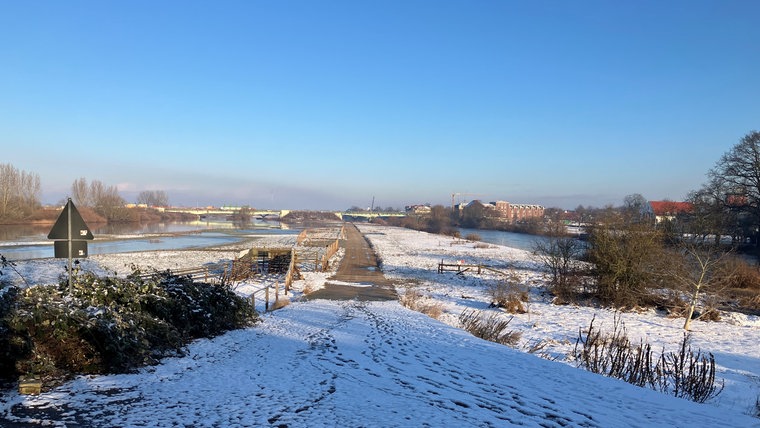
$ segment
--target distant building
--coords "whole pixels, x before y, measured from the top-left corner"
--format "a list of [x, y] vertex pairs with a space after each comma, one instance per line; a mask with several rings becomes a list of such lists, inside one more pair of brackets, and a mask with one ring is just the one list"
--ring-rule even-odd
[[662, 201], [648, 201], [655, 219], [655, 223], [660, 223], [665, 220], [672, 221], [676, 219], [679, 215], [692, 213], [694, 208], [692, 203], [686, 202]]
[[484, 212], [485, 216], [491, 217], [507, 223], [514, 223], [530, 219], [544, 217], [544, 207], [536, 204], [515, 204], [505, 201], [498, 201], [487, 203], [483, 203], [477, 200], [474, 200], [461, 209], [471, 209], [476, 206]]
[[515, 204], [505, 201], [495, 201], [497, 202], [492, 202], [487, 206], [492, 206], [498, 217], [510, 223], [512, 223], [534, 218], [544, 218], [544, 207], [536, 204]]
[[745, 194], [741, 193], [742, 194], [730, 194], [726, 196], [726, 205], [732, 208], [740, 208], [748, 206], [748, 199]]
[[405, 211], [406, 213], [417, 214], [430, 214], [432, 210], [430, 206], [428, 205], [411, 205], [405, 207]]

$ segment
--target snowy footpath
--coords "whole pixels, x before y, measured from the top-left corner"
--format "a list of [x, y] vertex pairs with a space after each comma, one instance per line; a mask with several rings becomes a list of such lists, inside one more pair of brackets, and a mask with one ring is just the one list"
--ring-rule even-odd
[[52, 426], [159, 427], [182, 426], [207, 427], [246, 426], [315, 427], [389, 427], [534, 426], [553, 427], [574, 426], [595, 427], [760, 426], [760, 420], [744, 415], [727, 413], [708, 405], [701, 405], [632, 386], [474, 338], [467, 333], [401, 307], [397, 302], [315, 301], [296, 303], [266, 316], [262, 325], [191, 344], [185, 357], [168, 359], [159, 366], [144, 369], [139, 374], [82, 377], [38, 398], [17, 396], [2, 405], [8, 422], [15, 421], [9, 409], [20, 402], [42, 423]]

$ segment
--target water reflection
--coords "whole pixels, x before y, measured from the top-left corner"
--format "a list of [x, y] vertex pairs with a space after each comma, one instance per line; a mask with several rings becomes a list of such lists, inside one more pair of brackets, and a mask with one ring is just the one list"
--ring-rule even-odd
[[[90, 255], [142, 251], [203, 248], [238, 242], [250, 235], [273, 234], [298, 234], [300, 230], [291, 230], [277, 222], [255, 222], [236, 224], [228, 221], [208, 219], [203, 221], [138, 224], [121, 224], [97, 225], [91, 229], [96, 239], [88, 242], [88, 251]], [[20, 260], [54, 257], [53, 241], [46, 238], [53, 225], [0, 225], [0, 254], [11, 260]]]
[[46, 239], [47, 235], [52, 227], [52, 225], [0, 225], [0, 242], [5, 241], [33, 241], [42, 239]]

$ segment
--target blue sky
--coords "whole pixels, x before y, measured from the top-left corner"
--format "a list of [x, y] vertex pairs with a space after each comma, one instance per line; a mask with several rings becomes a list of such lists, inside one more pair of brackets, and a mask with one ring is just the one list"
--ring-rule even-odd
[[760, 2], [754, 1], [301, 1], [0, 1], [0, 161], [41, 176], [44, 202], [55, 202], [68, 195], [72, 182], [81, 177], [117, 186], [129, 202], [142, 190], [165, 190], [176, 205], [249, 205], [260, 208], [343, 210], [352, 206], [402, 206], [417, 203], [450, 204], [452, 192], [477, 194], [462, 199], [503, 200], [572, 209], [578, 205], [619, 205], [626, 194], [639, 193], [649, 199], [681, 199], [704, 182], [706, 171], [745, 134], [760, 127]]

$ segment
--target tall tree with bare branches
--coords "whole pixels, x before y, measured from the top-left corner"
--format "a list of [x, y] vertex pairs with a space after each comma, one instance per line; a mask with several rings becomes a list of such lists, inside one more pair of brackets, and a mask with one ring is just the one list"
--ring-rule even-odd
[[29, 215], [40, 206], [39, 196], [41, 191], [40, 179], [38, 175], [19, 170], [10, 164], [0, 164], [0, 219], [11, 220], [17, 220]]
[[760, 230], [760, 132], [752, 131], [741, 139], [739, 143], [726, 152], [716, 164], [708, 173], [709, 183], [721, 183], [723, 195], [721, 201], [727, 209], [745, 215], [738, 217], [739, 222], [743, 219], [750, 223], [749, 232], [755, 234]]

